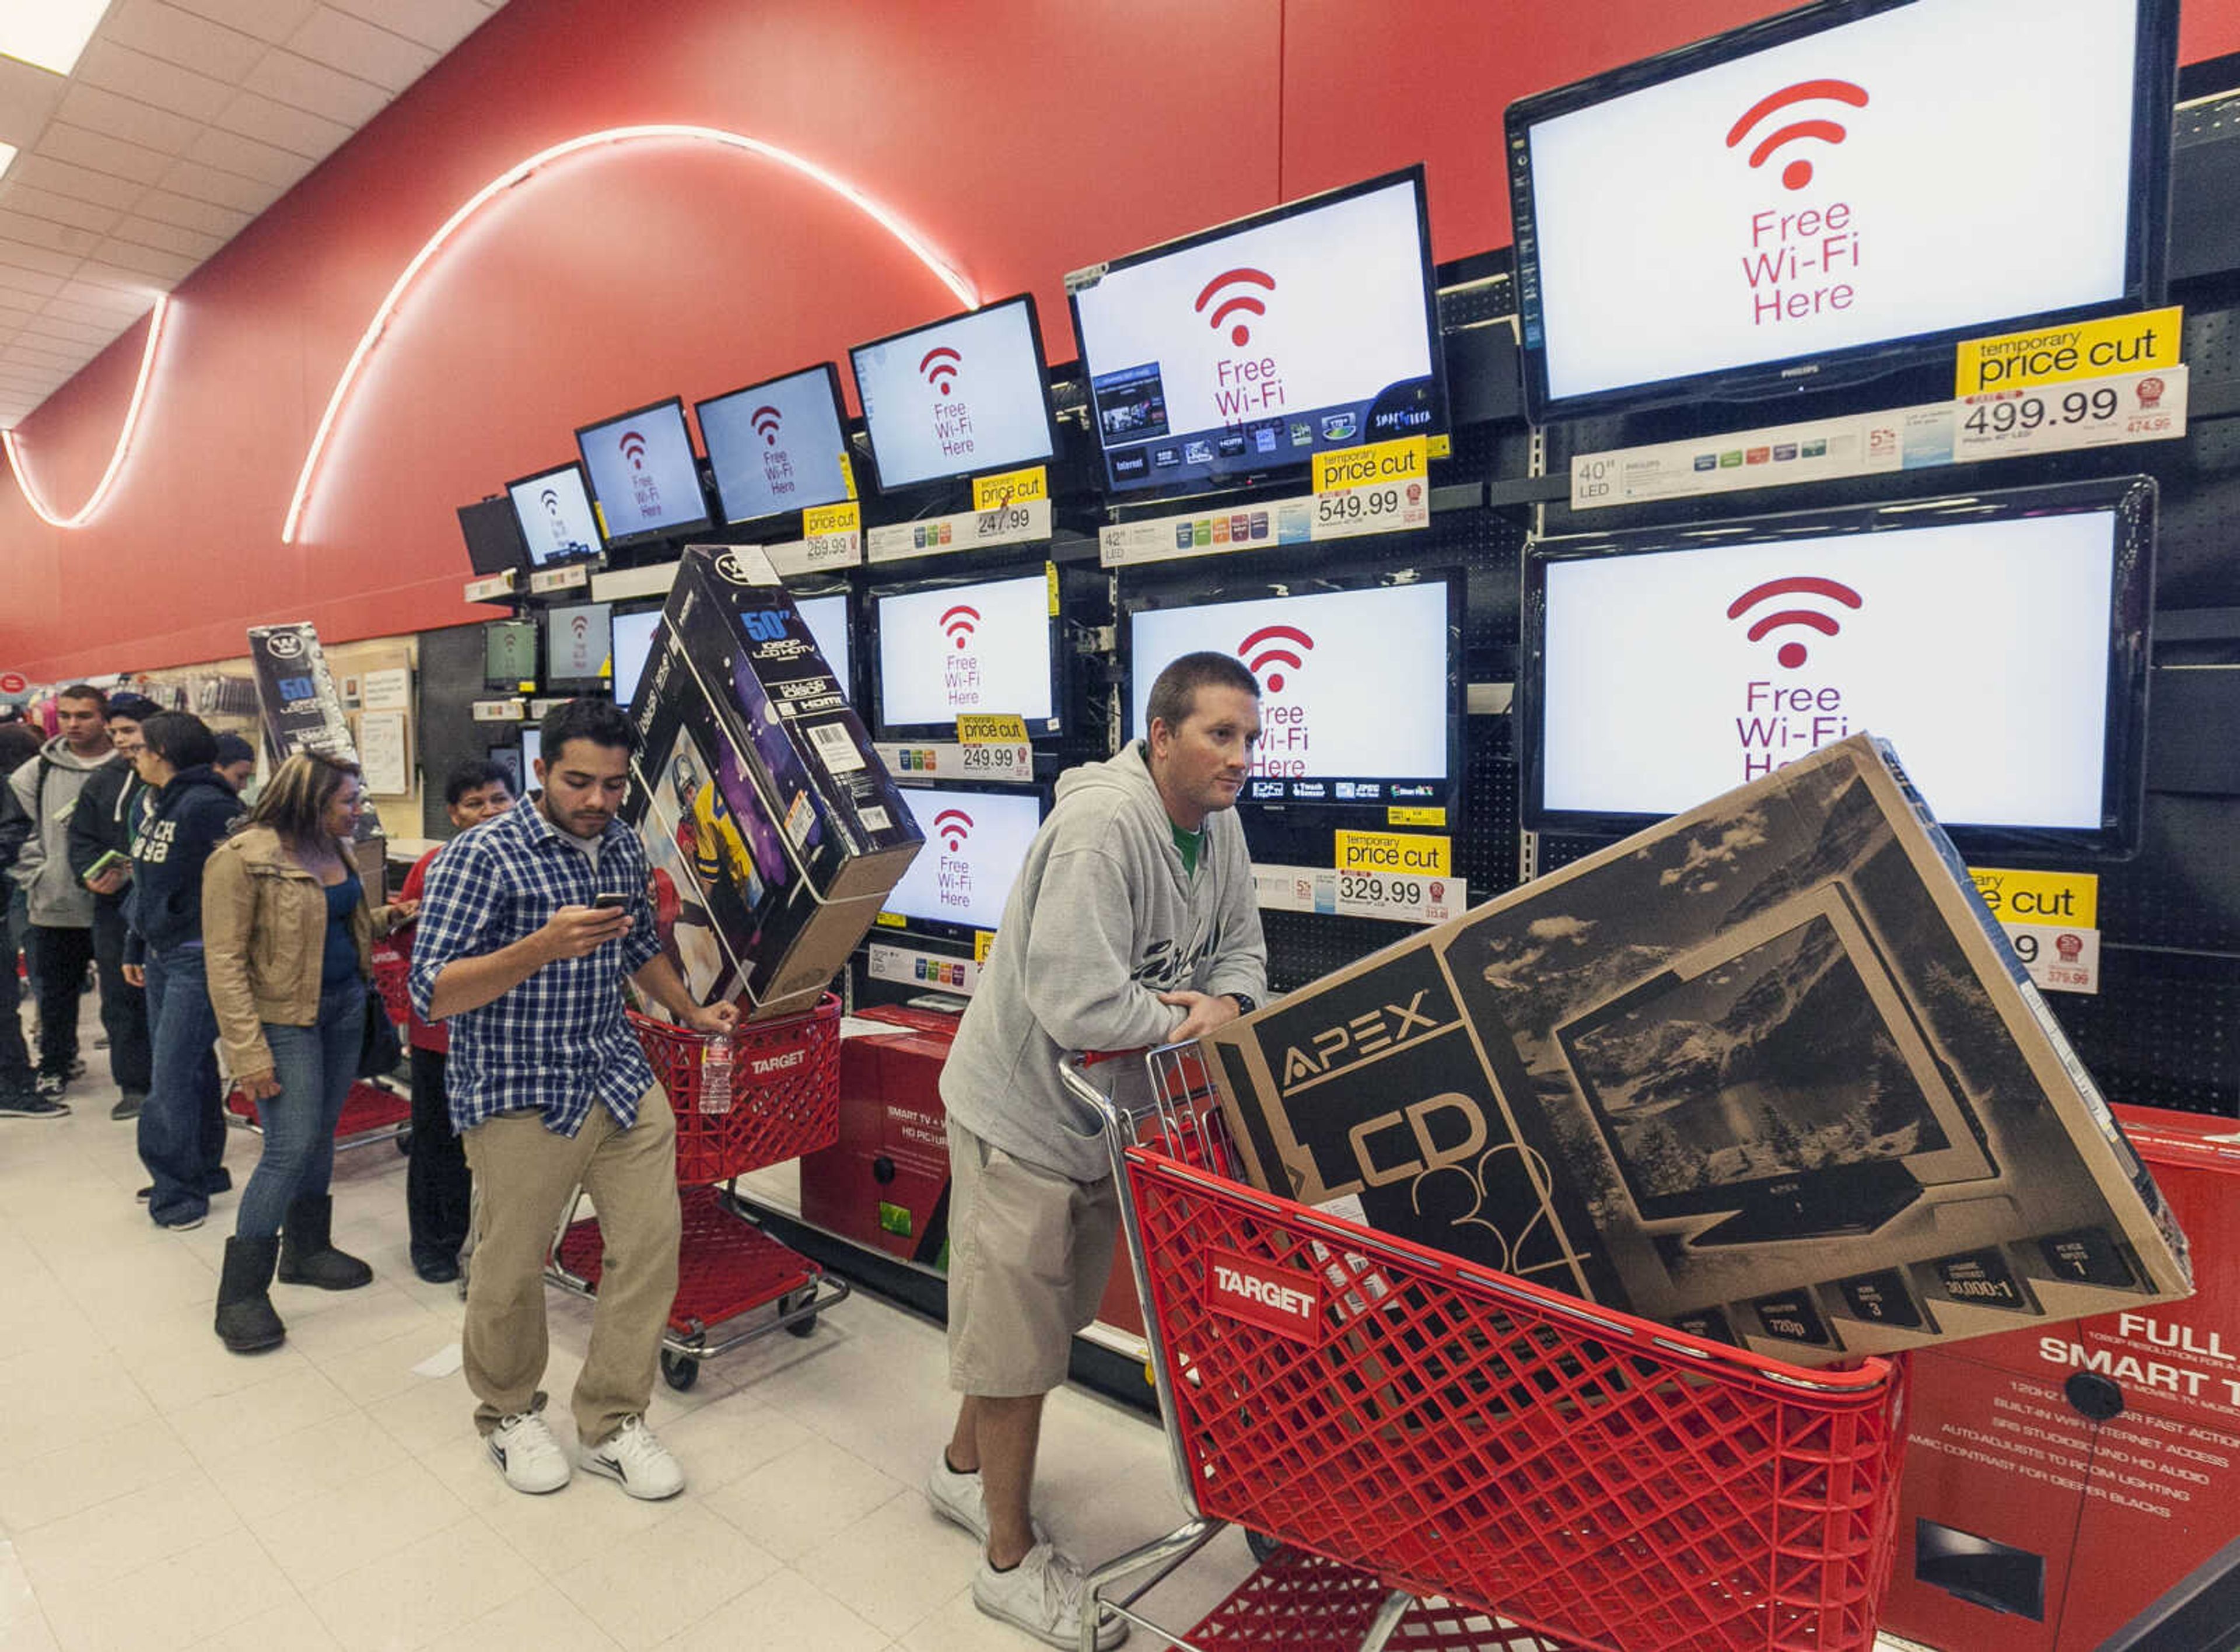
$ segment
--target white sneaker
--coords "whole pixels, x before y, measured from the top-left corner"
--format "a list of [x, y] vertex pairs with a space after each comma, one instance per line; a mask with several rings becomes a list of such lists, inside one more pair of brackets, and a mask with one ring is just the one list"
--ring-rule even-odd
[[[932, 1512], [971, 1533], [984, 1548], [990, 1530], [983, 1479], [979, 1473], [960, 1473], [950, 1468], [944, 1449], [937, 1452], [936, 1462], [926, 1480], [924, 1492]], [[1050, 1535], [1038, 1520], [1030, 1522], [1037, 1542], [1049, 1542]]]
[[673, 1496], [683, 1490], [684, 1477], [678, 1464], [645, 1424], [642, 1416], [630, 1416], [613, 1436], [598, 1447], [580, 1447], [578, 1462], [584, 1469], [616, 1480], [630, 1496], [656, 1502]]
[[[998, 1573], [983, 1556], [973, 1584], [973, 1598], [980, 1611], [1005, 1621], [1057, 1648], [1073, 1649], [1080, 1646], [1083, 1577], [1078, 1566], [1046, 1541], [1038, 1542], [1016, 1568]], [[1128, 1637], [1128, 1623], [1107, 1613], [1097, 1624], [1095, 1644], [1100, 1652], [1121, 1645]]]
[[511, 1488], [524, 1494], [544, 1495], [565, 1487], [571, 1475], [567, 1458], [543, 1418], [533, 1412], [508, 1416], [484, 1438], [489, 1455]]

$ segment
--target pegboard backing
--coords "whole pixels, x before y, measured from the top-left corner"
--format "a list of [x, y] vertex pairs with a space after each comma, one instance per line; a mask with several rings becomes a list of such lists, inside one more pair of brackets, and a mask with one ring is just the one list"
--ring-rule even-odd
[[2240, 1116], [2240, 958], [2171, 955], [2103, 946], [2101, 992], [2097, 995], [2045, 994], [2047, 1003], [2089, 1071], [2110, 1102]]

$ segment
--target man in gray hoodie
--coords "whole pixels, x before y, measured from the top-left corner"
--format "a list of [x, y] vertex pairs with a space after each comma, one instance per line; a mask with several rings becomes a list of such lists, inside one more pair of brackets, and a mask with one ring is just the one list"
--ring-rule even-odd
[[[1197, 1038], [1255, 1007], [1265, 987], [1266, 955], [1243, 833], [1234, 811], [1260, 732], [1257, 682], [1231, 655], [1187, 654], [1160, 672], [1147, 703], [1147, 736], [1112, 759], [1060, 776], [1055, 808], [1031, 844], [941, 1078], [951, 1163], [949, 1348], [951, 1386], [964, 1396], [952, 1436], [926, 1487], [934, 1512], [972, 1531], [985, 1545], [973, 1593], [979, 1608], [1059, 1647], [1078, 1644], [1082, 1572], [1030, 1519], [1030, 1495], [1044, 1396], [1065, 1379], [1071, 1336], [1092, 1320], [1114, 1256], [1118, 1207], [1105, 1145], [1063, 1094], [1056, 1064], [1064, 1051], [1124, 1049]], [[1097, 1629], [1100, 1649], [1124, 1640], [1126, 1624], [1109, 1617]]]

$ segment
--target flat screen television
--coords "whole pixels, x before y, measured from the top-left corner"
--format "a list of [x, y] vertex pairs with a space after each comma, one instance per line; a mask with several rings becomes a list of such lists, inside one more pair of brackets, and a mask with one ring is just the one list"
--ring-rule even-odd
[[1137, 738], [1148, 733], [1147, 703], [1158, 671], [1181, 655], [1203, 649], [1233, 654], [1261, 683], [1261, 737], [1239, 804], [1327, 806], [1383, 810], [1391, 806], [1451, 807], [1459, 771], [1459, 646], [1463, 583], [1460, 574], [1411, 575], [1392, 584], [1290, 582], [1283, 594], [1244, 594], [1237, 588], [1142, 594], [1126, 605], [1128, 734]]
[[1023, 295], [850, 349], [850, 363], [864, 417], [877, 485], [885, 491], [1035, 463], [1052, 458], [1057, 448], [1036, 308], [1031, 295]]
[[957, 717], [963, 713], [1017, 714], [1023, 718], [1030, 738], [1063, 733], [1064, 698], [1058, 617], [1052, 613], [1047, 574], [1037, 571], [990, 581], [950, 580], [873, 591], [870, 596], [874, 671], [873, 720], [881, 739], [954, 739]]
[[523, 570], [529, 565], [528, 550], [510, 499], [497, 496], [457, 509], [472, 570], [480, 577]]
[[513, 619], [491, 622], [484, 625], [484, 687], [516, 693], [523, 691], [525, 684], [533, 687], [539, 678], [539, 626], [534, 619]]
[[524, 786], [535, 787], [540, 783], [536, 775], [535, 765], [541, 758], [541, 729], [537, 723], [524, 726], [520, 741], [521, 760]]
[[710, 517], [681, 401], [673, 397], [577, 430], [576, 438], [601, 515], [608, 546], [619, 548], [697, 530], [710, 525]]
[[797, 596], [796, 605], [832, 673], [852, 700], [852, 625], [848, 596], [843, 592]]
[[509, 790], [517, 798], [526, 795], [522, 751], [518, 742], [509, 742], [504, 743], [490, 745], [486, 749], [487, 758], [500, 769], [505, 777]]
[[1644, 1222], [1720, 1214], [1726, 1219], [1690, 1233], [1689, 1246], [1733, 1245], [1877, 1229], [1936, 1185], [1988, 1180], [1998, 1174], [1955, 1078], [1931, 1046], [1846, 889], [1834, 883], [1758, 915], [1642, 976], [1589, 1011], [1554, 1029], [1557, 1043]]
[[555, 692], [603, 692], [612, 686], [611, 604], [594, 603], [555, 607], [546, 612], [546, 687]]
[[1046, 812], [1043, 797], [1033, 789], [903, 786], [900, 792], [923, 833], [925, 845], [884, 902], [885, 910], [904, 918], [911, 927], [949, 937], [997, 929], [1007, 898]]
[[695, 411], [717, 488], [722, 519], [733, 524], [835, 503], [855, 496], [837, 370], [826, 363], [696, 403]]
[[1863, 378], [1949, 356], [1955, 341], [2153, 305], [2162, 300], [2178, 0], [1827, 0], [1509, 106], [1505, 118], [1527, 405], [1534, 421], [1703, 398], [1742, 399]]
[[1068, 276], [1067, 285], [1108, 480], [1112, 490], [1203, 490], [1304, 465], [1316, 450], [1446, 431], [1448, 416], [1422, 165], [1284, 205]]
[[2121, 856], [2135, 845], [2142, 812], [2155, 483], [2140, 476], [1887, 506], [1864, 506], [1539, 541], [1525, 551], [1518, 729], [1523, 824], [1535, 830], [1619, 836], [1730, 789], [1828, 742], [1863, 731], [1888, 739], [1937, 819], [1970, 855]]
[[635, 696], [637, 688], [646, 664], [662, 612], [657, 608], [636, 612], [614, 614], [610, 623], [613, 670], [612, 690], [617, 704], [628, 707]]
[[572, 462], [508, 483], [508, 493], [532, 566], [542, 567], [597, 556], [603, 543], [581, 466]]

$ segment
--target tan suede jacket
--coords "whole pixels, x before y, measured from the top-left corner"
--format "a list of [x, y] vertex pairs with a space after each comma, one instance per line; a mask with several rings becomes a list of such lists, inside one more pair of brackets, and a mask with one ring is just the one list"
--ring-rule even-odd
[[[295, 863], [270, 827], [250, 827], [222, 843], [210, 855], [203, 876], [203, 927], [208, 989], [220, 1031], [220, 1048], [229, 1073], [238, 1076], [271, 1071], [275, 1064], [262, 1030], [263, 1023], [309, 1027], [317, 1018], [326, 921], [325, 891], [317, 880]], [[391, 909], [373, 909], [363, 897], [351, 919], [362, 977], [371, 978], [371, 941], [384, 925]]]

